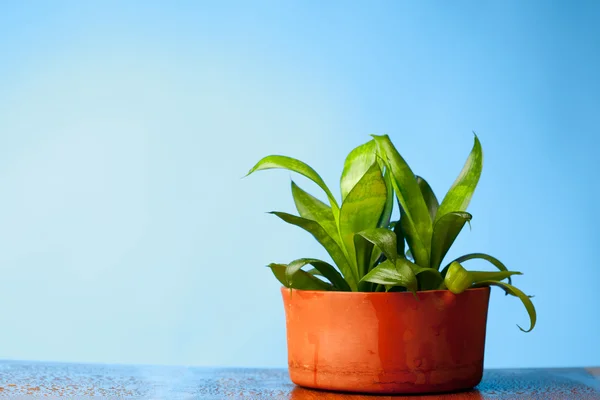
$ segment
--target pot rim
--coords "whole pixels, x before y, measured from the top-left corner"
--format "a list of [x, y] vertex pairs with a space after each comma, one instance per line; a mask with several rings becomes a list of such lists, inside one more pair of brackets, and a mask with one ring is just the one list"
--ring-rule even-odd
[[[396, 295], [403, 296], [413, 296], [413, 293], [408, 291], [406, 292], [363, 292], [324, 290], [305, 290], [289, 288], [281, 285], [281, 291], [291, 291], [309, 294], [333, 295], [348, 296], [364, 295], [375, 296], [392, 296]], [[445, 292], [455, 294], [446, 288], [442, 290], [436, 290], [416, 291], [417, 296], [425, 294], [423, 295]], [[477, 292], [490, 291], [490, 286], [481, 286], [483, 287], [471, 288], [466, 289], [465, 292]]]

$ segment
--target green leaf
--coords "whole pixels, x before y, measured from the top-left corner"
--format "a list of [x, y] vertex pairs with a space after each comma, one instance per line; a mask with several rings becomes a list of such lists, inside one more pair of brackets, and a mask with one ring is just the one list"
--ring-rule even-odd
[[462, 211], [466, 210], [479, 180], [483, 165], [483, 157], [482, 148], [479, 140], [475, 134], [474, 141], [474, 145], [461, 172], [444, 198], [437, 212], [435, 222], [449, 212]]
[[530, 326], [528, 330], [524, 330], [521, 326], [517, 325], [521, 331], [526, 332], [530, 332], [535, 326], [537, 318], [535, 308], [529, 297], [519, 289], [509, 284], [502, 282], [495, 281], [489, 280], [491, 281], [482, 281], [476, 284], [475, 287], [492, 286], [497, 286], [503, 289], [506, 293], [517, 297], [521, 300], [527, 311], [530, 319]]
[[338, 245], [342, 246], [342, 244], [338, 230], [331, 207], [330, 207], [321, 201], [300, 188], [292, 180], [291, 185], [293, 198], [298, 212], [302, 218], [308, 219], [319, 223], [331, 238], [335, 240]]
[[401, 286], [406, 288], [414, 293], [417, 289], [417, 280], [410, 266], [403, 262], [405, 259], [398, 259], [398, 261], [395, 265], [388, 259], [374, 268], [361, 280], [364, 281], [375, 283], [388, 286]]
[[394, 199], [394, 193], [392, 179], [389, 169], [386, 168], [384, 174], [384, 179], [386, 186], [387, 196], [385, 205], [384, 210], [376, 227], [382, 228], [386, 228], [389, 226], [391, 217], [393, 211]]
[[464, 269], [460, 263], [453, 261], [450, 265], [444, 279], [444, 283], [448, 290], [455, 294], [459, 294], [467, 289], [472, 286], [473, 282], [471, 277], [468, 271]]
[[343, 251], [340, 247], [317, 222], [307, 219], [282, 212], [270, 212], [290, 224], [295, 225], [312, 234], [315, 239], [324, 247], [340, 270], [346, 281], [349, 284], [353, 291], [357, 291], [357, 272], [353, 265], [349, 263]]
[[509, 278], [513, 275], [521, 275], [521, 272], [513, 271], [502, 271], [498, 272], [480, 271], [468, 271], [458, 262], [454, 261], [451, 264], [445, 276], [444, 281], [446, 287], [452, 292], [457, 294], [462, 292], [473, 285], [485, 281], [500, 281]]
[[[418, 236], [409, 234], [409, 230], [411, 229], [409, 225], [409, 221], [404, 210], [400, 207], [400, 228], [409, 248], [408, 252], [416, 263], [424, 267], [429, 267], [430, 258], [430, 254], [427, 249], [423, 244]], [[430, 248], [431, 239], [429, 237], [428, 246]]]
[[385, 205], [387, 194], [384, 180], [377, 162], [374, 162], [370, 168], [356, 184], [347, 196], [341, 206], [339, 222], [339, 231], [348, 255], [356, 264], [354, 240], [354, 234], [370, 228], [375, 228], [383, 211]]
[[327, 279], [333, 284], [334, 288], [343, 291], [351, 291], [350, 287], [339, 272], [331, 265], [323, 261], [316, 259], [303, 258], [294, 261], [289, 264], [286, 269], [286, 277], [289, 283], [293, 284], [298, 274], [305, 265], [312, 265], [316, 269]]
[[[508, 271], [507, 267], [504, 264], [494, 257], [483, 253], [472, 253], [460, 257], [453, 261], [461, 263], [469, 260], [476, 259], [481, 259], [485, 260], [489, 262], [499, 270], [502, 271]], [[442, 271], [442, 275], [445, 276], [446, 272], [451, 264], [448, 264]], [[508, 283], [510, 284], [513, 282], [509, 276], [508, 279]]]
[[335, 198], [321, 177], [315, 170], [305, 163], [299, 160], [290, 157], [278, 155], [270, 155], [262, 159], [248, 172], [247, 176], [256, 171], [270, 169], [286, 169], [304, 176], [316, 183], [326, 194], [331, 204], [334, 216], [336, 219], [339, 214], [339, 207]]
[[517, 271], [501, 271], [497, 272], [481, 271], [468, 271], [474, 284], [484, 281], [490, 281], [488, 280], [499, 281], [509, 278], [514, 275], [522, 275], [522, 273]]
[[421, 267], [413, 263], [408, 260], [406, 260], [413, 271], [416, 275], [419, 286], [419, 290], [433, 290], [437, 289], [443, 281], [443, 277], [441, 276], [440, 272], [434, 269]]
[[435, 224], [433, 232], [431, 248], [431, 262], [430, 267], [438, 270], [443, 259], [459, 234], [466, 222], [471, 221], [472, 215], [466, 212], [451, 212], [440, 218]]
[[395, 232], [381, 228], [372, 228], [356, 233], [354, 236], [355, 243], [365, 240], [376, 246], [384, 253], [387, 259], [395, 263], [398, 257], [397, 250], [397, 238]]
[[434, 221], [439, 205], [439, 203], [432, 189], [425, 179], [417, 175], [416, 179], [428, 209], [432, 221]]
[[405, 240], [404, 235], [401, 228], [401, 224], [399, 220], [393, 227], [393, 231], [396, 235], [397, 248], [397, 252], [398, 256], [405, 257], [406, 257], [405, 252]]
[[406, 221], [403, 221], [403, 226], [404, 234], [416, 258], [417, 264], [424, 266], [429, 266], [430, 243], [432, 232], [432, 223], [428, 208], [422, 195], [420, 187], [414, 174], [408, 165], [395, 148], [387, 135], [380, 136], [374, 135], [373, 136], [378, 146], [378, 152], [391, 172], [393, 178], [393, 183], [397, 198], [406, 217]]
[[283, 286], [301, 290], [319, 290], [324, 291], [331, 290], [333, 287], [329, 284], [304, 271], [299, 271], [294, 277], [293, 285], [286, 279], [286, 271], [287, 265], [273, 263], [268, 265], [275, 276]]
[[376, 147], [375, 141], [371, 140], [370, 141], [355, 148], [349, 153], [345, 161], [343, 170], [340, 181], [341, 192], [343, 201], [350, 192], [363, 176], [371, 167], [376, 160], [377, 162]]

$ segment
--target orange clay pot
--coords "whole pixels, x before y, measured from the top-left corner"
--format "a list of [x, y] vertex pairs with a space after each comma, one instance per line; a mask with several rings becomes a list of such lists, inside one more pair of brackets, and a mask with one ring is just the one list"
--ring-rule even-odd
[[289, 373], [292, 381], [297, 385], [313, 388], [339, 391], [373, 393], [424, 393], [450, 391], [472, 388], [482, 379], [487, 312], [490, 289], [486, 287], [468, 290], [456, 296], [449, 291], [426, 291], [417, 293], [419, 301], [409, 292], [378, 293], [305, 291], [282, 288], [286, 317]]

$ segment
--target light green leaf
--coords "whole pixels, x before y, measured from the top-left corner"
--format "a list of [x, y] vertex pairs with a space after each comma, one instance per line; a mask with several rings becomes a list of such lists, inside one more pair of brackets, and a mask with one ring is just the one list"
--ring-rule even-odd
[[450, 264], [450, 265], [445, 276], [444, 281], [446, 288], [455, 294], [459, 294], [467, 289], [472, 286], [473, 282], [471, 277], [468, 271], [462, 267], [463, 266], [459, 263], [455, 261]]
[[387, 194], [384, 180], [377, 162], [374, 162], [370, 168], [356, 184], [347, 196], [341, 206], [339, 224], [339, 232], [349, 257], [356, 263], [354, 241], [354, 234], [370, 228], [375, 228], [384, 209]]
[[499, 281], [509, 278], [514, 275], [522, 275], [522, 273], [517, 271], [501, 271], [497, 272], [481, 271], [468, 271], [474, 284], [484, 281], [490, 281], [488, 280]]
[[333, 286], [323, 281], [304, 271], [300, 271], [295, 275], [293, 284], [289, 283], [286, 277], [286, 271], [287, 265], [273, 263], [268, 265], [275, 276], [284, 287], [292, 288], [302, 290], [319, 290], [324, 291], [331, 290]]
[[361, 280], [364, 281], [375, 283], [387, 286], [401, 286], [406, 288], [414, 293], [417, 289], [417, 280], [411, 268], [407, 264], [402, 262], [405, 259], [399, 259], [395, 266], [389, 259], [385, 261], [374, 268]]
[[521, 272], [513, 271], [502, 271], [498, 272], [480, 271], [468, 271], [458, 262], [454, 261], [451, 264], [445, 276], [444, 281], [446, 287], [454, 293], [458, 294], [475, 284], [485, 281], [500, 281], [509, 278], [513, 275], [521, 275]]
[[342, 246], [342, 244], [338, 230], [331, 207], [322, 202], [299, 187], [292, 181], [291, 183], [292, 189], [292, 193], [295, 204], [299, 214], [303, 218], [315, 221], [324, 229], [331, 238], [335, 240], [338, 245]]
[[342, 202], [367, 171], [369, 170], [375, 161], [377, 161], [376, 146], [375, 141], [372, 140], [359, 146], [352, 150], [348, 155], [345, 161], [343, 171], [341, 176], [340, 183], [342, 198]]
[[333, 284], [334, 288], [343, 291], [351, 291], [350, 287], [339, 272], [331, 265], [323, 261], [316, 259], [303, 258], [294, 261], [289, 264], [286, 269], [286, 277], [289, 283], [293, 284], [298, 273], [304, 265], [311, 265], [317, 269], [321, 274]]
[[450, 212], [461, 211], [466, 211], [472, 196], [474, 192], [480, 177], [483, 165], [483, 157], [482, 148], [479, 140], [475, 134], [474, 141], [474, 145], [468, 158], [461, 172], [444, 198], [437, 212], [435, 221], [439, 220], [443, 216]]
[[482, 281], [476, 284], [475, 287], [492, 286], [497, 286], [503, 289], [506, 293], [517, 297], [521, 300], [527, 311], [530, 319], [530, 325], [529, 329], [525, 330], [521, 326], [517, 325], [521, 331], [526, 332], [530, 332], [535, 326], [537, 317], [535, 308], [529, 296], [528, 296], [517, 288], [509, 284], [502, 282], [495, 281], [489, 280], [491, 281]]
[[315, 170], [305, 163], [299, 160], [290, 157], [278, 155], [270, 155], [262, 159], [248, 172], [247, 176], [256, 171], [270, 169], [286, 169], [304, 176], [316, 183], [326, 194], [330, 202], [334, 216], [336, 220], [339, 214], [339, 206], [335, 198], [321, 177]]
[[[482, 259], [489, 262], [499, 270], [502, 271], [508, 271], [507, 267], [504, 264], [494, 257], [483, 253], [472, 253], [460, 257], [453, 261], [461, 263], [469, 260], [476, 259]], [[451, 264], [448, 264], [442, 271], [442, 275], [445, 276], [446, 272]], [[510, 284], [513, 282], [509, 276], [508, 279], [508, 283]]]
[[433, 232], [431, 248], [431, 262], [430, 267], [438, 270], [443, 259], [452, 245], [465, 224], [472, 219], [472, 215], [466, 212], [451, 212], [440, 218], [435, 224]]
[[435, 220], [435, 216], [439, 207], [439, 203], [432, 189], [425, 179], [417, 175], [416, 179], [424, 199], [428, 208], [431, 219], [433, 221]]
[[303, 229], [312, 234], [315, 239], [323, 246], [332, 258], [344, 277], [347, 283], [349, 284], [353, 291], [357, 291], [357, 272], [354, 266], [349, 263], [343, 251], [340, 247], [317, 222], [282, 212], [270, 212], [290, 224], [295, 225]]
[[378, 146], [378, 152], [391, 172], [393, 179], [394, 188], [401, 208], [406, 216], [406, 221], [403, 221], [403, 226], [404, 234], [418, 264], [422, 266], [429, 266], [430, 243], [432, 232], [432, 223], [428, 208], [426, 204], [414, 174], [408, 165], [396, 149], [387, 135], [380, 136], [374, 135], [373, 136]]

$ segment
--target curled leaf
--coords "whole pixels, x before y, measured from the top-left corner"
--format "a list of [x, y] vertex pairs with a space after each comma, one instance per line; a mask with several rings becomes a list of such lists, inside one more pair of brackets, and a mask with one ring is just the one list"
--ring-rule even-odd
[[525, 307], [528, 313], [530, 320], [530, 325], [529, 329], [525, 330], [521, 326], [517, 325], [521, 331], [526, 332], [530, 332], [535, 326], [537, 318], [535, 308], [529, 296], [528, 296], [517, 288], [507, 283], [495, 281], [482, 281], [476, 284], [475, 287], [492, 286], [497, 286], [503, 289], [506, 293], [514, 296], [519, 298]]

